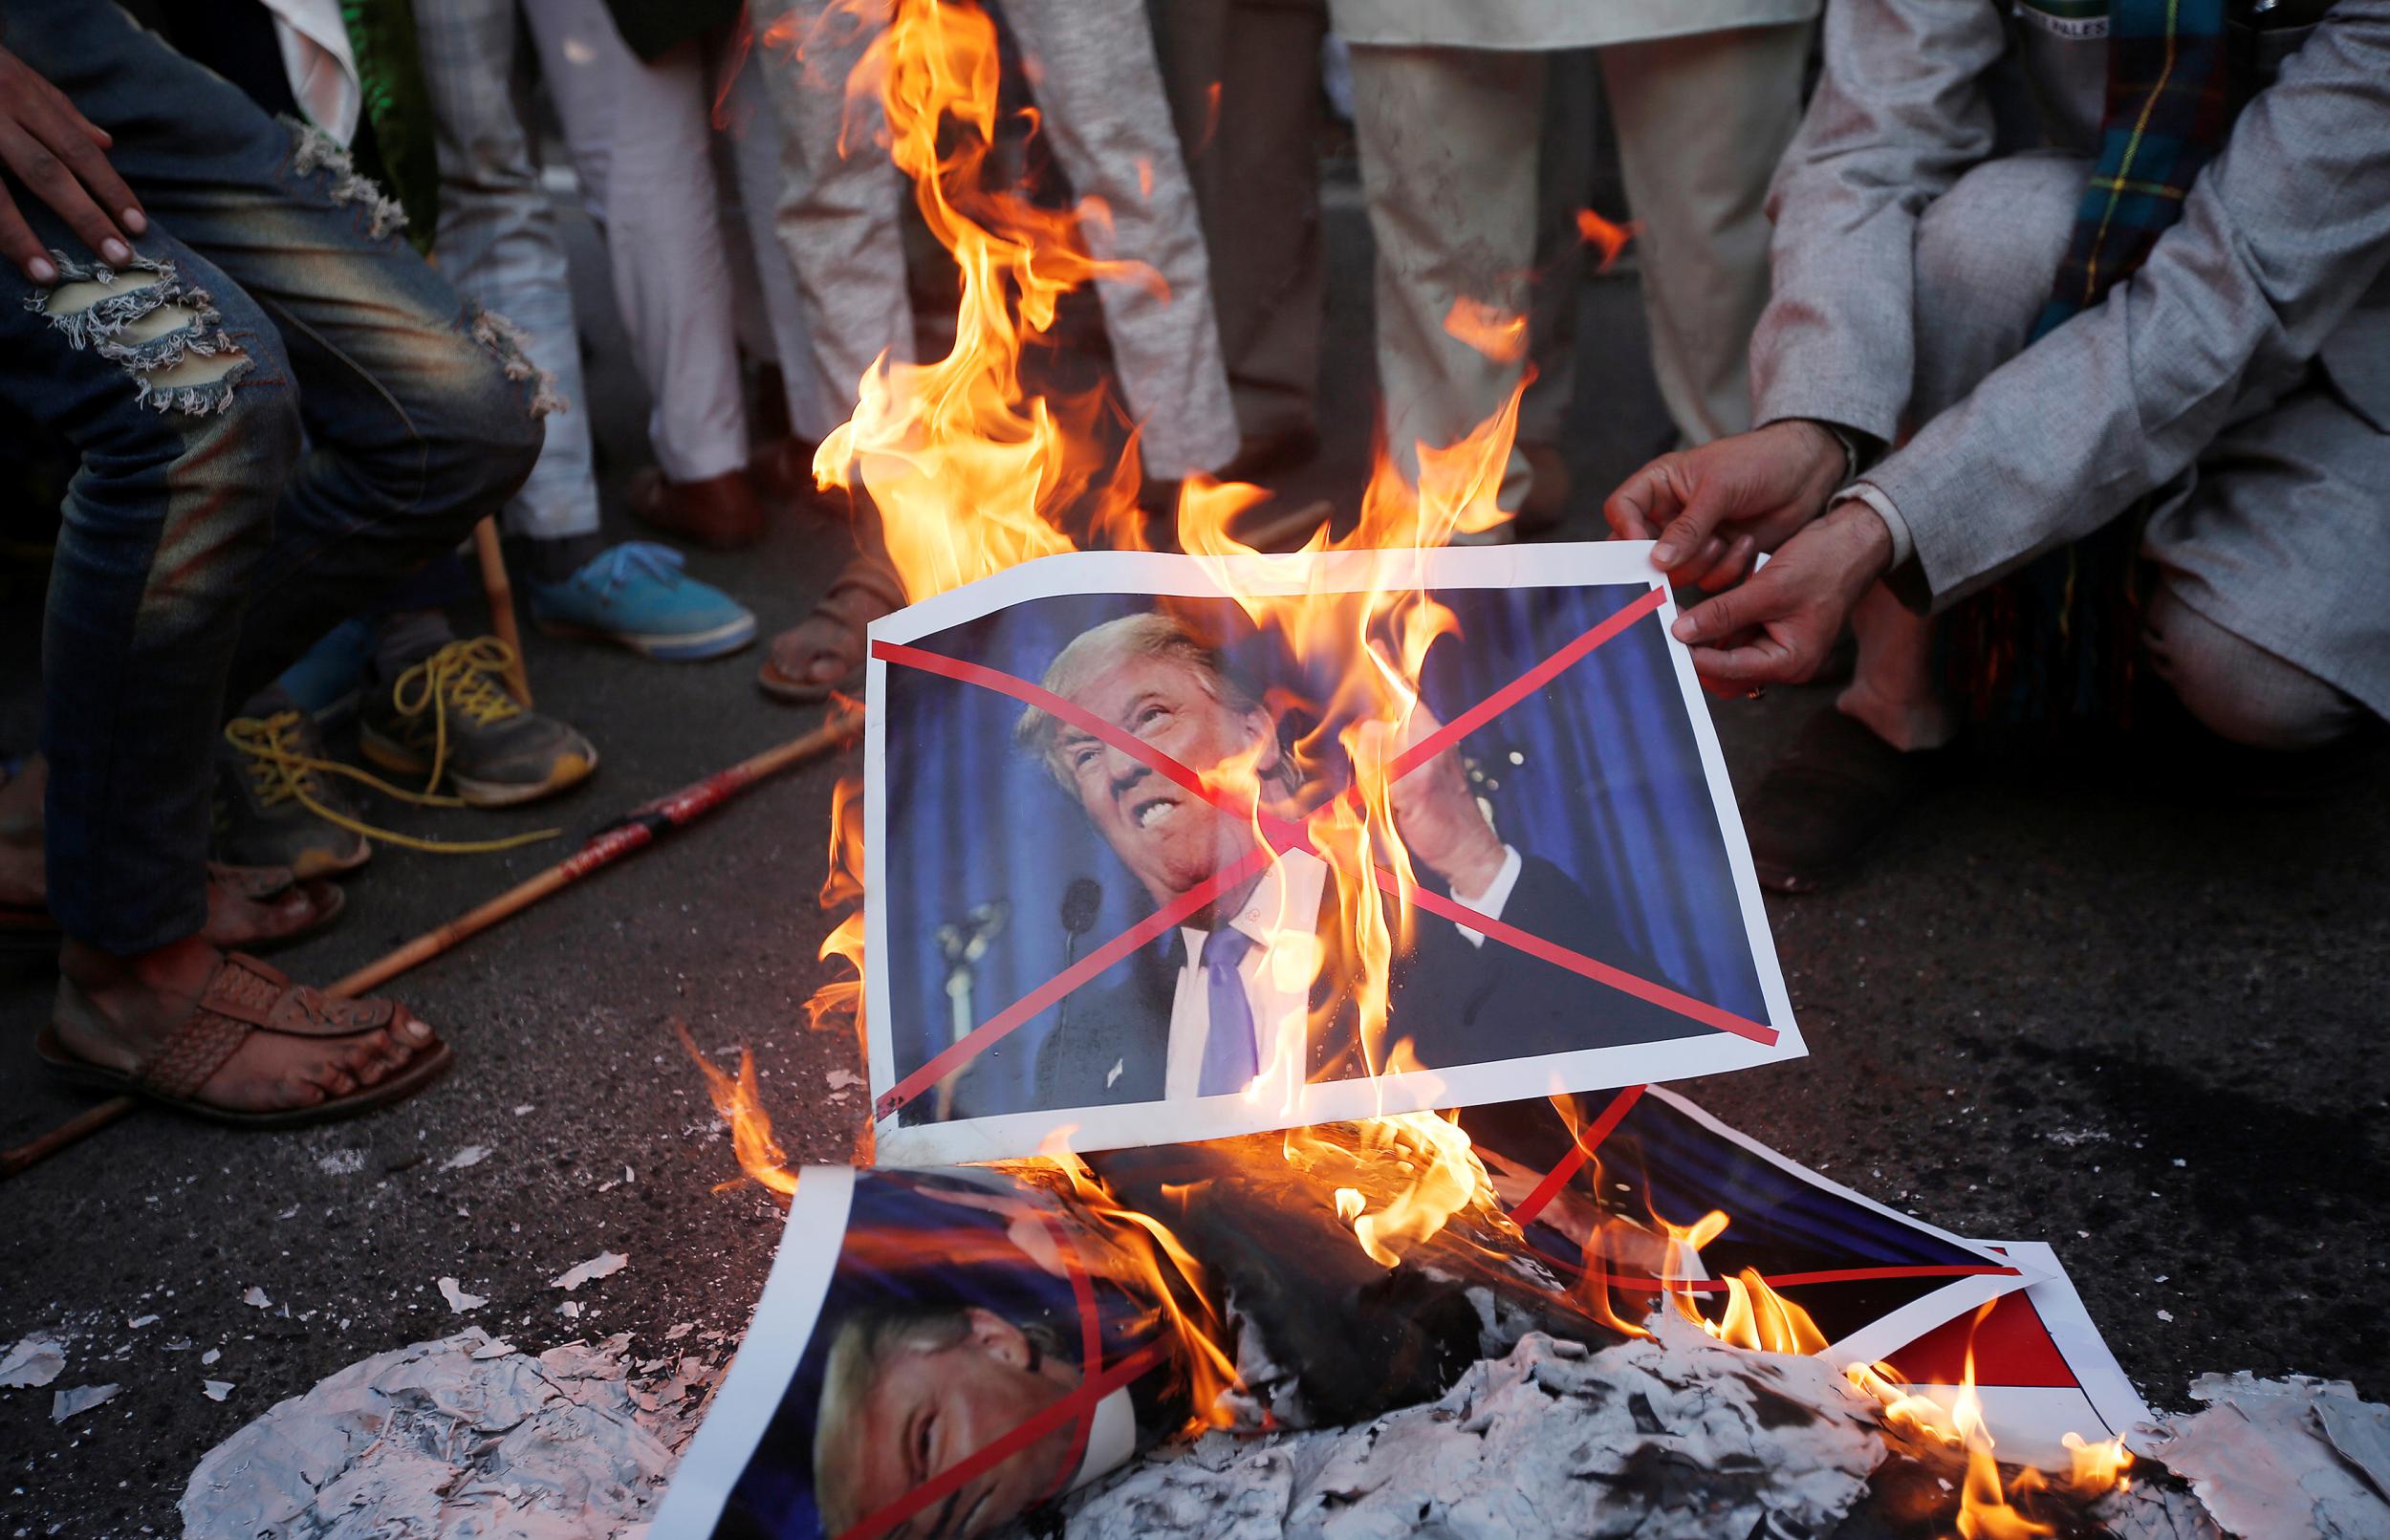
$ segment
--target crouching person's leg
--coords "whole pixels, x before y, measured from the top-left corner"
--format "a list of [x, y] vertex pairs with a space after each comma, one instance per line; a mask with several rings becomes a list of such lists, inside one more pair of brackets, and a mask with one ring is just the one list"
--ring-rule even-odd
[[2153, 665], [2191, 715], [2217, 736], [2249, 748], [2290, 753], [2327, 748], [2345, 741], [2372, 719], [2372, 714], [2342, 690], [2199, 613], [2171, 585], [2162, 586], [2148, 611], [2143, 640]]
[[2250, 759], [2253, 773], [2275, 778], [2275, 792], [2322, 789], [2362, 770], [2390, 706], [2390, 608], [2381, 600], [2381, 575], [2390, 570], [2390, 416], [2378, 401], [2363, 409], [2316, 368], [2304, 380], [2227, 429], [2204, 452], [2184, 492], [2162, 505], [2144, 529], [2142, 548], [2159, 574], [2144, 613], [2144, 654], [2191, 716], [2219, 738], [2265, 752]]
[[385, 196], [348, 168], [344, 156], [309, 128], [274, 122], [266, 188], [207, 215], [207, 235], [232, 249], [194, 241], [222, 260], [280, 328], [298, 382], [309, 446], [287, 488], [231, 675], [234, 700], [266, 683], [336, 622], [370, 605], [397, 580], [460, 542], [479, 518], [498, 512], [531, 474], [544, 439], [541, 418], [555, 404], [511, 322], [468, 305], [401, 238]]
[[386, 1002], [330, 1003], [244, 958], [225, 958], [208, 940], [211, 748], [222, 720], [224, 680], [272, 526], [276, 497], [300, 454], [299, 408], [275, 331], [234, 286], [155, 227], [121, 271], [101, 265], [42, 209], [30, 216], [52, 247], [60, 280], [43, 287], [0, 271], [0, 397], [77, 448], [83, 461], [67, 495], [44, 623], [47, 899], [65, 934], [58, 1002], [40, 1052], [63, 1074], [102, 1086], [137, 1090], [234, 1119], [282, 1121], [403, 1095], [445, 1067], [448, 1053], [425, 1026]]

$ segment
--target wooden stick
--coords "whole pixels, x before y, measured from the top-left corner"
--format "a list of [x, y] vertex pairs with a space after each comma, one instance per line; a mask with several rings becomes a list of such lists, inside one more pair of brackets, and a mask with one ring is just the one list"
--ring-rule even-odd
[[511, 580], [505, 564], [498, 527], [494, 516], [486, 516], [476, 524], [473, 536], [493, 634], [510, 648], [513, 660], [507, 670], [508, 687], [523, 709], [532, 710], [533, 704], [513, 604]]
[[11, 1178], [54, 1152], [106, 1127], [135, 1108], [139, 1101], [130, 1095], [119, 1095], [97, 1104], [64, 1123], [31, 1141], [0, 1153], [0, 1180]]
[[[626, 855], [652, 844], [660, 835], [684, 826], [756, 782], [851, 741], [861, 730], [861, 714], [843, 710], [814, 731], [757, 754], [639, 810], [594, 835], [579, 852], [454, 920], [421, 936], [332, 985], [327, 992], [342, 998], [363, 994]], [[0, 1154], [0, 1180], [11, 1178], [48, 1156], [113, 1123], [140, 1104], [135, 1096], [120, 1095], [98, 1104], [40, 1137]]]

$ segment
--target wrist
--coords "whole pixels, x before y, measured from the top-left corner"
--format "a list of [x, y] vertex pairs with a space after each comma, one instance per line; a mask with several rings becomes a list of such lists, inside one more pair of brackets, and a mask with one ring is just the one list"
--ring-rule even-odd
[[1849, 480], [1856, 465], [1852, 449], [1832, 426], [1815, 419], [1789, 418], [1768, 424], [1767, 431], [1778, 433], [1798, 464], [1799, 503], [1813, 520], [1825, 510], [1828, 497]]
[[1843, 568], [1849, 573], [1854, 593], [1862, 592], [1891, 571], [1895, 550], [1892, 535], [1882, 517], [1865, 503], [1857, 499], [1843, 499], [1829, 509], [1817, 524], [1818, 533], [1830, 536], [1843, 555]]

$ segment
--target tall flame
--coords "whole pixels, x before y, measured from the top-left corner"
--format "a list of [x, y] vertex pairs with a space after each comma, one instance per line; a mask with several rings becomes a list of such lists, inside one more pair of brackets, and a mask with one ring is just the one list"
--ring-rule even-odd
[[1042, 1144], [1038, 1160], [1059, 1174], [1081, 1214], [1092, 1220], [1104, 1244], [1140, 1296], [1155, 1299], [1160, 1332], [1177, 1345], [1176, 1360], [1186, 1368], [1192, 1426], [1226, 1426], [1231, 1418], [1225, 1395], [1238, 1382], [1234, 1363], [1220, 1345], [1228, 1334], [1210, 1305], [1203, 1269], [1167, 1226], [1154, 1217], [1121, 1205], [1069, 1146], [1070, 1128], [1052, 1133]]
[[[1136, 538], [1138, 465], [1134, 450], [1111, 463], [1095, 446], [1100, 392], [1066, 401], [1026, 392], [1018, 368], [1025, 340], [1052, 329], [1061, 295], [1098, 276], [1162, 288], [1149, 269], [1089, 257], [1076, 234], [1083, 224], [1110, 217], [1097, 200], [1060, 212], [1040, 207], [1016, 191], [989, 187], [984, 174], [997, 127], [1000, 70], [996, 29], [977, 6], [899, 0], [845, 84], [849, 99], [877, 103], [889, 155], [911, 181], [922, 218], [956, 262], [962, 283], [954, 343], [945, 358], [917, 364], [882, 356], [858, 382], [855, 415], [823, 440], [814, 465], [820, 485], [865, 489], [878, 509], [888, 550], [909, 599], [917, 600], [1032, 558], [1075, 549], [1059, 521], [1081, 515], [1116, 543]], [[874, 0], [839, 0], [818, 26], [873, 26]], [[808, 43], [766, 33], [767, 46]]]
[[[1019, 563], [1090, 543], [1142, 545], [1136, 444], [1114, 455], [1096, 429], [1110, 404], [1100, 390], [1066, 399], [1031, 392], [1021, 379], [1024, 347], [1052, 330], [1062, 295], [1096, 279], [1162, 286], [1145, 267], [1090, 257], [1080, 232], [1109, 213], [1094, 200], [1054, 211], [987, 178], [1000, 111], [996, 28], [976, 5], [919, 0], [837, 0], [810, 31], [775, 25], [756, 40], [805, 56], [827, 28], [871, 35], [845, 85], [849, 130], [867, 119], [911, 184], [922, 217], [961, 275], [954, 341], [945, 357], [919, 364], [884, 356], [858, 381], [855, 413], [824, 440], [814, 463], [817, 482], [867, 493], [907, 597], [915, 601]], [[1229, 533], [1229, 522], [1264, 494], [1193, 476], [1183, 488], [1177, 537], [1259, 623], [1283, 636], [1306, 675], [1336, 681], [1314, 707], [1320, 725], [1293, 752], [1302, 791], [1286, 807], [1265, 808], [1252, 764], [1201, 768], [1260, 819], [1310, 813], [1306, 837], [1335, 870], [1345, 934], [1333, 939], [1354, 965], [1350, 990], [1370, 1071], [1411, 1067], [1404, 1044], [1385, 1042], [1391, 963], [1409, 927], [1415, 869], [1397, 824], [1404, 791], [1387, 767], [1437, 726], [1421, 705], [1416, 683], [1432, 641], [1456, 627], [1451, 613], [1425, 593], [1423, 552], [1508, 519], [1496, 499], [1517, 427], [1518, 395], [1460, 444], [1420, 446], [1416, 487], [1381, 453], [1354, 527], [1339, 540], [1320, 530], [1265, 593], [1254, 592], [1232, 559], [1253, 553]], [[1445, 1118], [1405, 1114], [1382, 1137], [1411, 1153], [1418, 1169], [1414, 1191], [1378, 1210], [1351, 1216], [1358, 1244], [1382, 1264], [1438, 1229], [1485, 1180], [1463, 1134]], [[848, 902], [860, 888], [853, 792], [840, 787], [824, 904]], [[1471, 344], [1513, 357], [1525, 347], [1524, 319], [1464, 301], [1447, 324]], [[1308, 1069], [1297, 1042], [1286, 1041], [1247, 1094], [1294, 1103]], [[859, 1005], [859, 984], [841, 978], [818, 990], [807, 1009], [815, 1025], [844, 1018]], [[861, 916], [849, 914], [821, 953], [861, 966]], [[1329, 948], [1291, 949], [1316, 969]], [[1310, 940], [1310, 917], [1289, 917], [1289, 931]], [[1378, 866], [1391, 874], [1392, 900], [1379, 887]]]

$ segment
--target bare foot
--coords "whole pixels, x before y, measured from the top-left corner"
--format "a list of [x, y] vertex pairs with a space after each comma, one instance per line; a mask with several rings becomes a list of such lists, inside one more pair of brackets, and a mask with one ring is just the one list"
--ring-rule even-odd
[[[61, 981], [53, 1020], [64, 1049], [92, 1064], [136, 1072], [193, 1012], [223, 959], [213, 946], [197, 937], [130, 959], [114, 958], [71, 941], [60, 951]], [[387, 1024], [335, 1037], [306, 1037], [253, 1030], [196, 1092], [196, 1100], [232, 1112], [261, 1112], [306, 1108], [381, 1081], [438, 1042], [432, 1029], [400, 1007], [391, 1007]], [[363, 1017], [368, 1002], [328, 1002], [333, 1009]]]
[[805, 620], [772, 638], [758, 679], [765, 691], [791, 701], [819, 700], [858, 676], [865, 659], [868, 624], [901, 608], [904, 602], [903, 589], [893, 569], [880, 561], [859, 556], [849, 561]]
[[327, 880], [295, 881], [286, 868], [210, 866], [207, 890], [208, 917], [203, 935], [210, 944], [225, 951], [250, 949], [290, 941], [329, 922], [344, 909], [345, 894]]

